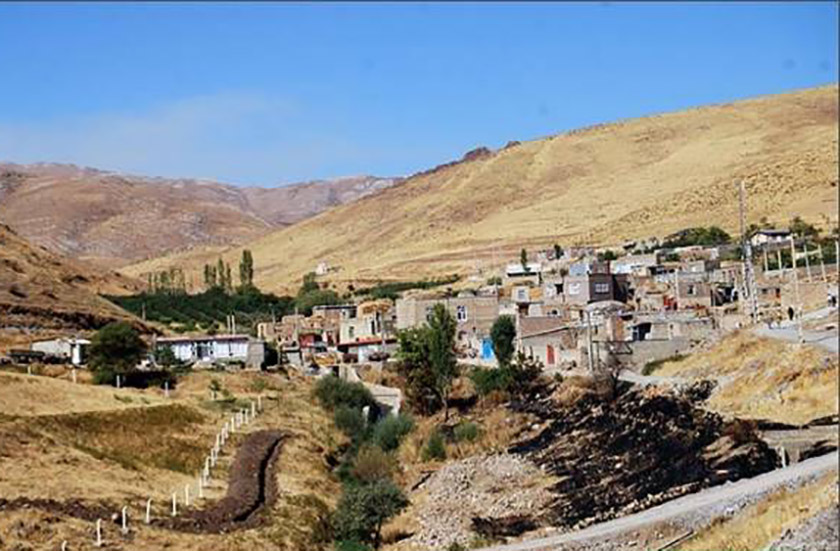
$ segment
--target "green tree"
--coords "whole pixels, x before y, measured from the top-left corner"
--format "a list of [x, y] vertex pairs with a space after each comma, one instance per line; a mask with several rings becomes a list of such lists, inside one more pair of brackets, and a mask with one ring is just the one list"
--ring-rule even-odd
[[127, 322], [113, 322], [100, 329], [92, 338], [89, 353], [89, 361], [91, 369], [95, 372], [95, 380], [100, 383], [111, 383], [117, 374], [124, 374], [134, 370], [148, 348], [135, 328]]
[[501, 315], [495, 321], [490, 332], [494, 353], [501, 367], [509, 365], [514, 352], [514, 340], [516, 336], [516, 328], [514, 318], [509, 315]]
[[246, 249], [242, 251], [242, 257], [240, 261], [239, 268], [240, 288], [247, 289], [253, 287], [254, 266], [252, 254], [250, 250]]
[[789, 229], [794, 236], [800, 239], [811, 239], [817, 237], [819, 233], [816, 227], [803, 221], [801, 217], [797, 216], [792, 219]]
[[520, 262], [523, 268], [526, 272], [529, 270], [528, 265], [528, 259], [527, 252], [525, 248], [522, 248], [520, 254]]
[[554, 252], [554, 257], [555, 259], [559, 259], [562, 257], [563, 251], [562, 247], [558, 244], [556, 242], [553, 246]]
[[227, 287], [226, 282], [226, 277], [225, 264], [222, 258], [218, 258], [216, 269], [217, 275], [217, 286], [223, 290], [226, 290]]
[[219, 392], [223, 390], [222, 386], [217, 379], [213, 378], [208, 386], [212, 396], [212, 400], [215, 401]]
[[370, 544], [378, 548], [381, 542], [381, 529], [384, 523], [398, 514], [408, 505], [408, 500], [400, 489], [392, 482], [388, 480], [377, 480], [370, 483], [346, 486], [336, 510], [334, 518], [334, 524], [337, 540], [342, 541], [353, 541]]
[[457, 361], [455, 349], [456, 339], [456, 329], [457, 325], [455, 320], [443, 304], [438, 303], [433, 308], [429, 323], [428, 339], [429, 363], [435, 380], [435, 390], [444, 406], [446, 419], [448, 420], [448, 398], [452, 383], [457, 374]]
[[225, 283], [224, 287], [227, 293], [231, 293], [233, 289], [231, 270], [230, 264], [226, 262], [225, 267]]
[[155, 351], [154, 355], [155, 357], [155, 362], [160, 365], [169, 368], [178, 364], [179, 362], [170, 346], [159, 346]]

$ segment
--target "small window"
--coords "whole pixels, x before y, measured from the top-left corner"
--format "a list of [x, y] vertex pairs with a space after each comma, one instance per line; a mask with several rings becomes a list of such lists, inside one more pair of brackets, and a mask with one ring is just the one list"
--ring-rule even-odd
[[696, 286], [692, 284], [690, 284], [689, 286], [688, 284], [687, 292], [688, 296], [693, 296], [697, 294]]
[[580, 292], [580, 283], [574, 282], [576, 283], [569, 283], [567, 288], [568, 290], [568, 294], [571, 295], [578, 295]]
[[610, 287], [609, 283], [596, 283], [594, 287], [594, 290], [596, 294], [608, 294], [610, 291]]
[[348, 331], [348, 335], [350, 339], [354, 339], [355, 335], [355, 327], [353, 326], [349, 326]]
[[459, 305], [456, 309], [456, 318], [458, 322], [466, 322], [468, 319], [468, 314], [467, 307], [463, 305]]

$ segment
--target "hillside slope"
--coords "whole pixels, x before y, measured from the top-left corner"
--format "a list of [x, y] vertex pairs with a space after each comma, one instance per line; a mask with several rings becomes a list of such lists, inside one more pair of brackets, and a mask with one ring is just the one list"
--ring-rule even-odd
[[[823, 226], [837, 213], [838, 86], [831, 86], [602, 125], [534, 141], [511, 145], [497, 152], [476, 149], [460, 161], [420, 173], [383, 192], [334, 209], [249, 243], [257, 268], [257, 283], [271, 290], [294, 288], [301, 275], [325, 260], [336, 269], [329, 277], [336, 280], [391, 278], [416, 279], [423, 275], [456, 272], [468, 273], [516, 254], [520, 247], [546, 247], [556, 242], [566, 245], [581, 242], [613, 244], [632, 237], [660, 236], [688, 226], [715, 224], [737, 231], [737, 181], [747, 183], [749, 222], [765, 216], [780, 224], [796, 214]], [[125, 272], [137, 275], [173, 264], [195, 270], [219, 251], [176, 255], [129, 267]], [[241, 252], [231, 248], [224, 255], [233, 262]]]
[[129, 320], [139, 325], [137, 318], [97, 295], [136, 292], [139, 288], [136, 282], [122, 275], [97, 269], [79, 262], [61, 258], [37, 246], [32, 246], [4, 225], [0, 223], [0, 345], [27, 341], [29, 336], [51, 331], [73, 331], [94, 329], [113, 320]]
[[391, 185], [395, 180], [363, 176], [320, 181], [275, 188], [242, 187], [201, 180], [151, 178], [119, 174], [71, 165], [53, 164], [16, 165], [0, 163], [0, 220], [14, 228], [21, 236], [56, 253], [95, 262], [112, 267], [202, 245], [229, 245], [242, 243], [321, 212], [330, 207], [357, 199]]

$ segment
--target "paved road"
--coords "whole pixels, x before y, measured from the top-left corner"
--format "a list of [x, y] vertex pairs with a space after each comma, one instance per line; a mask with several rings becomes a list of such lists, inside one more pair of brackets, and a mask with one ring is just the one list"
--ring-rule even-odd
[[637, 530], [649, 525], [665, 521], [715, 505], [727, 502], [768, 490], [794, 480], [825, 473], [837, 469], [840, 456], [836, 452], [798, 463], [783, 469], [778, 469], [756, 477], [714, 487], [689, 495], [681, 497], [641, 512], [602, 523], [574, 532], [527, 541], [484, 548], [479, 551], [551, 551], [563, 544], [580, 544], [589, 540], [610, 537]]
[[[837, 309], [832, 309], [825, 308], [803, 315], [802, 319], [805, 321], [827, 317], [833, 314], [835, 323], [835, 329], [827, 331], [818, 331], [803, 329], [803, 337], [805, 343], [820, 347], [836, 354], [838, 353]], [[798, 342], [798, 335], [796, 324], [790, 321], [783, 321], [779, 327], [769, 328], [763, 325], [753, 328], [754, 333], [760, 336], [783, 340], [790, 342]]]

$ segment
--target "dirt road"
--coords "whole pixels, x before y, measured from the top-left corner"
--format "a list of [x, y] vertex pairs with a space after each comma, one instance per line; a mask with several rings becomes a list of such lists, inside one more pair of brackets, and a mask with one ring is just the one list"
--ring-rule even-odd
[[564, 545], [579, 545], [587, 541], [610, 537], [637, 530], [656, 523], [674, 520], [707, 508], [722, 507], [754, 494], [758, 494], [788, 483], [823, 474], [837, 469], [840, 456], [836, 452], [801, 462], [783, 469], [779, 469], [756, 477], [718, 486], [676, 499], [645, 511], [588, 527], [582, 530], [539, 539], [483, 548], [479, 551], [561, 551]]

